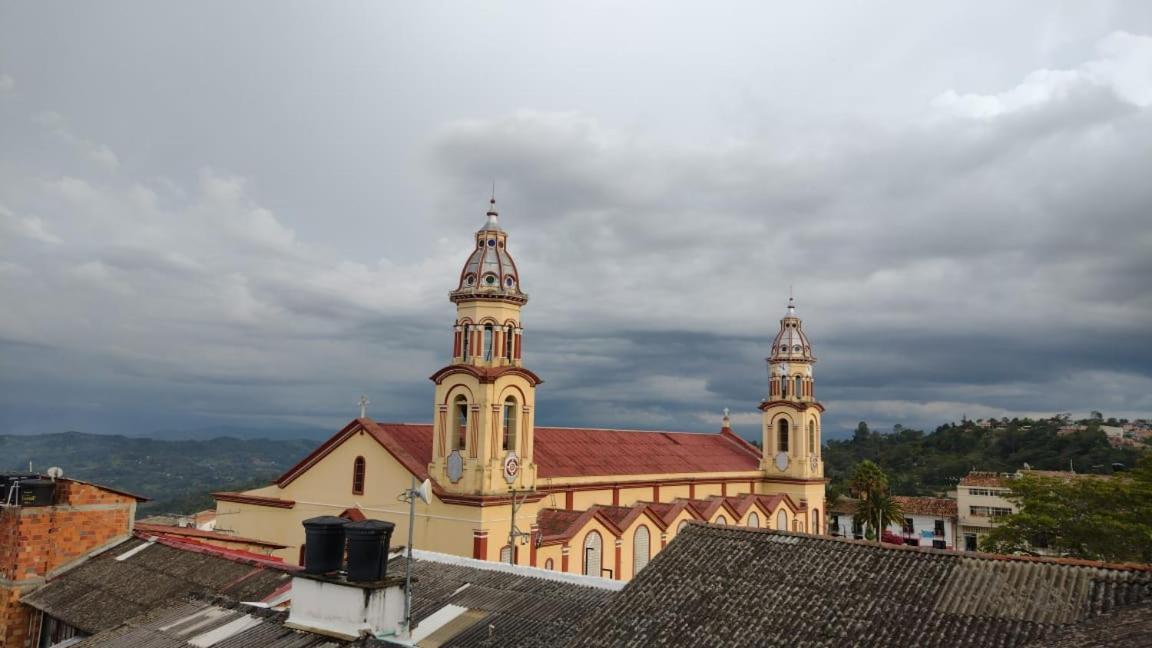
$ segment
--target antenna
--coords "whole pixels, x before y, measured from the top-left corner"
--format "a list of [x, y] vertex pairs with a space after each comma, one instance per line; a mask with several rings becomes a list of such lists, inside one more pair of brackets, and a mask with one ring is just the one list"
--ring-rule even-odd
[[404, 609], [404, 630], [409, 639], [411, 638], [411, 598], [412, 569], [415, 515], [415, 503], [418, 498], [426, 503], [430, 503], [431, 487], [431, 479], [425, 479], [421, 484], [416, 485], [416, 476], [412, 476], [412, 487], [403, 491], [398, 498], [408, 502], [409, 506], [408, 535], [405, 582]]
[[418, 488], [413, 490], [413, 495], [417, 497], [427, 504], [430, 503], [431, 487], [431, 483], [430, 479], [425, 479]]

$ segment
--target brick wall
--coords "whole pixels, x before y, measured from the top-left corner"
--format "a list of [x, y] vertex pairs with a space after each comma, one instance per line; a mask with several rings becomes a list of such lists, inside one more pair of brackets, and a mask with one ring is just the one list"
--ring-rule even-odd
[[38, 620], [31, 609], [19, 604], [20, 592], [43, 583], [53, 572], [130, 533], [136, 502], [135, 498], [88, 484], [61, 479], [57, 484], [56, 505], [45, 507], [0, 507], [0, 648], [31, 648], [37, 628], [33, 626]]

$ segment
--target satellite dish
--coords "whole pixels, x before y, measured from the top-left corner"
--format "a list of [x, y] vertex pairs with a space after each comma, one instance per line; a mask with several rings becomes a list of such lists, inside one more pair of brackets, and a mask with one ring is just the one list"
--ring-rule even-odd
[[414, 490], [414, 494], [420, 499], [426, 503], [430, 503], [431, 487], [431, 483], [430, 479], [425, 479], [418, 488]]
[[54, 466], [49, 468], [46, 473], [48, 477], [54, 480], [62, 477], [64, 473], [63, 469], [59, 467]]

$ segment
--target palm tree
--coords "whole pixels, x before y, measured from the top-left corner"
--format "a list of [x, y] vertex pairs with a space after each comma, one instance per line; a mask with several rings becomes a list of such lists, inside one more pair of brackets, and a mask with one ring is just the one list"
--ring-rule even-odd
[[903, 512], [901, 506], [891, 495], [883, 491], [874, 491], [869, 493], [865, 493], [863, 498], [858, 502], [856, 513], [854, 517], [856, 521], [873, 529], [877, 543], [881, 542], [882, 533], [890, 524], [903, 521]]
[[855, 468], [849, 484], [849, 488], [853, 495], [859, 498], [865, 498], [874, 493], [886, 493], [888, 489], [888, 479], [882, 469], [870, 460], [862, 460]]

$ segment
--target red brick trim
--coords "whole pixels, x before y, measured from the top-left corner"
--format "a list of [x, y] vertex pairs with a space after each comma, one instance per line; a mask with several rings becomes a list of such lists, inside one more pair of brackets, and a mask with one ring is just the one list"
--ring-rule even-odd
[[473, 558], [483, 560], [487, 560], [487, 554], [488, 532], [485, 530], [473, 529]]
[[500, 377], [507, 374], [520, 376], [526, 379], [534, 387], [544, 382], [535, 373], [525, 368], [516, 366], [500, 367], [477, 367], [466, 364], [455, 364], [442, 368], [429, 378], [437, 384], [441, 384], [448, 376], [460, 373], [468, 374], [476, 378], [483, 384], [492, 384]]
[[618, 538], [615, 542], [615, 565], [614, 578], [618, 580], [622, 579], [621, 569], [622, 567], [622, 543]]
[[[496, 495], [486, 496], [455, 494], [436, 492], [438, 498], [442, 503], [466, 506], [481, 507], [505, 505], [512, 503], [512, 495]], [[518, 501], [531, 502], [537, 502], [546, 497], [547, 493], [540, 491], [516, 496]]]

